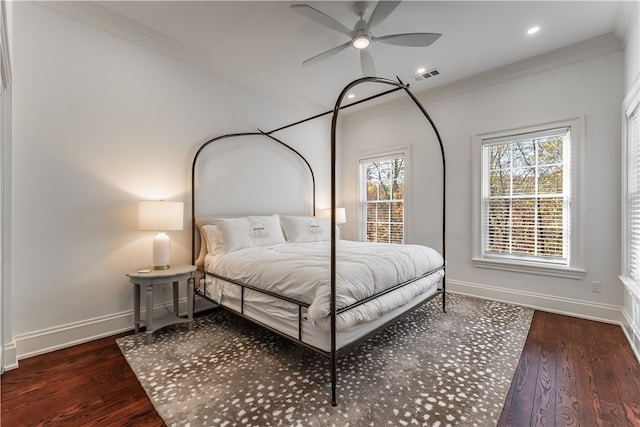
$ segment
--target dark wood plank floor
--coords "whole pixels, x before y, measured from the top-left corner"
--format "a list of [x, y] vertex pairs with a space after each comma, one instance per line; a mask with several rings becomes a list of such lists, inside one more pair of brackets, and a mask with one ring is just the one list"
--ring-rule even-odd
[[499, 421], [497, 426], [610, 426], [615, 427], [640, 426], [640, 365], [634, 355], [620, 327], [602, 323], [537, 311], [534, 318]]
[[0, 423], [2, 427], [35, 426], [165, 426], [163, 420], [159, 417], [115, 342], [117, 335], [19, 361], [19, 368], [3, 373], [1, 379], [1, 414]]
[[[640, 367], [627, 342], [620, 327], [537, 311], [499, 421], [498, 426], [640, 426]], [[163, 421], [158, 416], [115, 343], [116, 336], [99, 340], [20, 361], [20, 368], [3, 373], [1, 380], [1, 423], [3, 427], [44, 425], [53, 426], [164, 426]]]

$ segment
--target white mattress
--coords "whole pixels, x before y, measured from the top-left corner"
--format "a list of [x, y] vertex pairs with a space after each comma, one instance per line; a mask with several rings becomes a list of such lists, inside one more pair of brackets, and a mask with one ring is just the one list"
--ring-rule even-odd
[[[316, 347], [328, 350], [330, 343], [329, 327], [330, 323], [330, 295], [329, 242], [298, 244], [289, 243], [259, 248], [253, 248], [207, 256], [204, 261], [206, 270], [310, 304], [310, 308], [303, 313], [303, 341]], [[341, 308], [393, 286], [421, 276], [443, 265], [442, 257], [434, 250], [425, 246], [411, 245], [376, 244], [345, 241], [339, 241], [336, 248], [337, 260], [336, 272], [337, 306]], [[437, 291], [437, 284], [444, 274], [443, 269], [410, 284], [340, 314], [337, 319], [338, 338], [339, 348], [349, 343], [404, 311], [427, 299]], [[298, 338], [298, 310], [297, 305], [246, 289], [244, 314], [295, 338]], [[206, 290], [207, 296], [217, 302], [236, 311], [240, 311], [240, 287], [208, 276]]]
[[[244, 315], [260, 322], [294, 339], [298, 340], [298, 309], [297, 305], [280, 300], [249, 290], [245, 290]], [[340, 349], [362, 337], [399, 315], [415, 307], [429, 298], [437, 292], [438, 275], [423, 278], [419, 280], [429, 282], [428, 290], [414, 298], [412, 301], [385, 314], [375, 320], [364, 323], [344, 331], [338, 331], [336, 335], [337, 348]], [[329, 352], [331, 348], [331, 334], [326, 328], [322, 328], [310, 321], [303, 310], [302, 329], [301, 341], [314, 347]], [[236, 288], [236, 292], [227, 292], [221, 300], [213, 299], [221, 305], [239, 313], [241, 310], [239, 286], [231, 284], [226, 288]], [[210, 297], [219, 293], [215, 288], [221, 284], [218, 280], [215, 284], [209, 282], [206, 287], [206, 294]]]

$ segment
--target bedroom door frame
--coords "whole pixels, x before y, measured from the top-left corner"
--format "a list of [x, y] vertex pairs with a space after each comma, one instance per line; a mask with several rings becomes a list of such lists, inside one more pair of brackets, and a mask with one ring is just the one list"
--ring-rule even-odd
[[[13, 342], [12, 322], [11, 275], [11, 256], [12, 190], [11, 169], [12, 159], [12, 74], [10, 57], [7, 6], [5, 0], [0, 0], [0, 7], [0, 160], [0, 372], [4, 372], [8, 366], [17, 367], [17, 359]], [[8, 355], [12, 360], [7, 360]], [[7, 338], [11, 344], [7, 344]]]
[[10, 83], [0, 92], [0, 142], [1, 148], [0, 153], [0, 241], [0, 372], [4, 372], [8, 366], [9, 369], [17, 367], [17, 361], [12, 329], [11, 254], [11, 239], [12, 209], [11, 199], [12, 195], [11, 173], [12, 145], [11, 139], [12, 97], [12, 88]]
[[5, 270], [4, 266], [5, 262], [5, 235], [4, 231], [5, 219], [5, 207], [7, 207], [5, 203], [5, 185], [6, 181], [5, 172], [6, 143], [5, 139], [5, 104], [6, 92], [2, 91], [0, 95], [0, 143], [1, 147], [0, 152], [0, 210], [1, 214], [0, 223], [0, 310], [0, 373], [4, 373], [5, 369], [4, 352], [5, 337], [4, 329], [6, 322], [4, 318], [5, 312], [3, 308], [5, 301], [5, 278], [4, 274]]
[[0, 91], [0, 213], [0, 331], [0, 373], [4, 373], [7, 363], [13, 367], [17, 361], [7, 361], [7, 337], [13, 342], [11, 315], [11, 292], [10, 288], [11, 280], [10, 256], [11, 250], [11, 212], [12, 208], [11, 200], [11, 100], [11, 83]]

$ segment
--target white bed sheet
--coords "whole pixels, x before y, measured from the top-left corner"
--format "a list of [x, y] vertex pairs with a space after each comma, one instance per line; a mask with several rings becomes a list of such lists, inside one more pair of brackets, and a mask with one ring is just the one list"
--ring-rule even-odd
[[[206, 255], [205, 260], [206, 269], [228, 277], [312, 304], [309, 309], [303, 309], [303, 341], [318, 348], [328, 349], [330, 344], [330, 327], [329, 304], [330, 295], [329, 242], [286, 244], [238, 251], [227, 254]], [[338, 307], [353, 303], [356, 298], [368, 296], [381, 290], [420, 276], [441, 266], [443, 262], [439, 253], [428, 247], [413, 245], [390, 245], [339, 241], [337, 247], [337, 271]], [[337, 322], [339, 348], [383, 324], [391, 318], [423, 301], [435, 293], [444, 271], [440, 270], [403, 287], [338, 315]], [[298, 338], [298, 306], [248, 289], [245, 292], [245, 314], [285, 334]], [[241, 290], [239, 286], [208, 276], [206, 293], [209, 298], [235, 311], [240, 311]], [[363, 281], [376, 283], [368, 289], [359, 289]], [[260, 284], [266, 281], [267, 287]]]
[[[248, 248], [227, 253], [218, 252], [205, 258], [206, 270], [270, 292], [310, 304], [307, 314], [308, 319], [321, 327], [330, 328], [330, 267], [329, 263], [330, 241], [308, 243], [290, 243], [254, 248]], [[336, 272], [337, 307], [342, 308], [372, 296], [401, 283], [417, 278], [442, 266], [443, 262], [441, 255], [433, 249], [425, 246], [338, 241], [336, 248], [337, 263]], [[415, 297], [425, 292], [431, 283], [423, 281], [417, 281], [340, 314], [336, 320], [337, 329], [341, 331], [374, 320], [388, 312], [406, 304]], [[226, 281], [219, 288], [217, 299], [234, 289], [225, 287]], [[438, 281], [445, 272], [439, 270], [432, 274]]]
[[[299, 338], [298, 331], [298, 309], [297, 305], [279, 300], [264, 294], [249, 290], [245, 290], [244, 315], [253, 319], [297, 340]], [[338, 349], [342, 348], [381, 326], [390, 320], [422, 303], [437, 292], [439, 279], [437, 275], [419, 279], [425, 282], [427, 290], [408, 303], [389, 312], [374, 320], [343, 331], [338, 331], [336, 335], [336, 344]], [[232, 284], [224, 286], [228, 289], [220, 300], [222, 283], [218, 280], [214, 281], [208, 279], [205, 287], [207, 296], [221, 305], [239, 313], [241, 310], [240, 287]], [[331, 348], [331, 335], [327, 329], [319, 326], [308, 319], [303, 308], [301, 341], [316, 348], [329, 352]]]

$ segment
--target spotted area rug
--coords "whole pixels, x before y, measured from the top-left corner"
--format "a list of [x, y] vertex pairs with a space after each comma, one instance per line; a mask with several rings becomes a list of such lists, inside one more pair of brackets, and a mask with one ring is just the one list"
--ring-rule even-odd
[[171, 326], [154, 333], [153, 343], [147, 345], [143, 334], [124, 336], [117, 343], [159, 414], [169, 426], [495, 426], [498, 419], [526, 338], [533, 313], [533, 309], [447, 293], [447, 313], [442, 312], [440, 296], [436, 298], [339, 359], [338, 366], [338, 407], [332, 407], [329, 365], [328, 359], [222, 310], [197, 318], [191, 331], [184, 325]]

